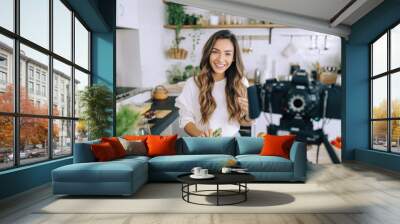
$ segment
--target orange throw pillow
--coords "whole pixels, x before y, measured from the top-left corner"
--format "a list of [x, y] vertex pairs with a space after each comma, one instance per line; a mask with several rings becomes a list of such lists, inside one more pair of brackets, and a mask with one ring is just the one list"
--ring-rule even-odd
[[176, 145], [177, 135], [171, 136], [165, 136], [149, 135], [146, 141], [148, 149], [148, 156], [155, 157], [153, 156], [170, 155], [175, 155], [176, 153]]
[[112, 147], [114, 151], [117, 158], [125, 157], [126, 155], [126, 151], [123, 146], [120, 142], [118, 138], [116, 137], [103, 137], [101, 140], [101, 142], [109, 142]]
[[108, 161], [116, 159], [117, 157], [113, 148], [111, 144], [107, 142], [103, 142], [98, 144], [93, 144], [91, 145], [91, 149], [97, 161], [103, 162], [104, 161]]
[[137, 141], [139, 140], [143, 142], [147, 142], [146, 141], [148, 137], [148, 135], [139, 136], [133, 135], [126, 135], [124, 136], [123, 137], [123, 138], [129, 141]]
[[295, 135], [280, 136], [270, 135], [268, 134], [264, 136], [264, 142], [263, 147], [260, 153], [260, 155], [265, 156], [279, 156], [288, 159], [290, 158], [290, 149], [295, 139]]

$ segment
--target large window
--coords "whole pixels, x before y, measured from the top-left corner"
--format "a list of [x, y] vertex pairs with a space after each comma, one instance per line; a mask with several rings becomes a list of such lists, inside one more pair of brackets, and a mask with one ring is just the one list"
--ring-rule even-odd
[[370, 93], [371, 97], [371, 149], [396, 153], [400, 153], [400, 74], [400, 24], [390, 29], [376, 40], [370, 45], [371, 59]]
[[[85, 125], [77, 126], [79, 118], [79, 92], [86, 86], [90, 85], [90, 32], [86, 26], [63, 0], [0, 0], [0, 160], [0, 170], [8, 169], [72, 155], [74, 141], [87, 139]], [[14, 21], [20, 22], [14, 25]]]

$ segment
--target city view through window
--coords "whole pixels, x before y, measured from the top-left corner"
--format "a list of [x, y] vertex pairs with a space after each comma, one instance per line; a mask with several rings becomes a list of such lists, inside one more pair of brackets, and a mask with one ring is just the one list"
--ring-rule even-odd
[[[90, 33], [70, 9], [59, 0], [43, 0], [20, 0], [20, 29], [14, 29], [14, 0], [0, 0], [0, 7], [0, 162], [0, 170], [71, 155], [74, 141], [81, 141], [87, 139], [85, 123], [79, 120], [80, 113], [79, 102], [79, 93], [90, 84], [90, 54]], [[49, 17], [49, 10], [53, 10], [53, 19]], [[13, 30], [20, 30], [19, 34]], [[51, 32], [53, 38], [49, 38]], [[49, 24], [54, 24], [51, 28]]]
[[400, 74], [400, 25], [397, 25], [371, 44], [370, 48], [371, 52], [371, 103], [372, 107], [371, 122], [371, 141], [372, 149], [397, 153], [400, 153]]

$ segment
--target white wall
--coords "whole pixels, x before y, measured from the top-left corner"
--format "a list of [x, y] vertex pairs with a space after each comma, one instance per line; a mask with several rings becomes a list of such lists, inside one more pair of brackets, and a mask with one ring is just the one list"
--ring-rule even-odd
[[139, 1], [139, 36], [141, 60], [142, 87], [153, 87], [161, 83], [165, 83], [167, 79], [165, 74], [166, 62], [165, 54], [163, 45], [164, 33], [165, 31], [163, 27], [165, 20], [165, 4], [160, 0], [147, 0], [145, 1]]
[[138, 29], [139, 25], [139, 17], [138, 13], [139, 5], [139, 0], [117, 0], [116, 5], [117, 3], [116, 10], [116, 24], [118, 28], [125, 28]]
[[131, 29], [117, 29], [116, 34], [116, 50], [117, 80], [117, 86], [122, 87], [139, 87], [142, 85], [141, 62], [139, 43], [139, 31]]
[[[166, 72], [173, 64], [180, 63], [182, 67], [188, 64], [199, 65], [201, 54], [201, 50], [206, 41], [217, 29], [182, 30], [182, 35], [186, 37], [182, 42], [181, 46], [190, 52], [187, 60], [176, 60], [167, 58], [165, 52], [171, 47], [174, 36], [174, 30], [162, 28], [166, 21], [165, 4], [159, 0], [138, 1], [138, 38], [131, 41], [137, 41], [133, 50], [139, 52], [140, 56], [140, 65], [138, 69], [141, 78], [135, 78], [135, 86], [144, 87], [152, 87], [167, 82], [167, 76]], [[325, 34], [318, 33], [299, 29], [281, 29], [277, 28], [272, 30], [272, 42], [270, 45], [267, 40], [252, 40], [253, 53], [249, 54], [243, 54], [244, 65], [249, 78], [253, 78], [254, 70], [257, 68], [265, 70], [268, 77], [275, 75], [288, 75], [291, 63], [295, 63], [299, 64], [309, 72], [312, 68], [312, 64], [318, 61], [323, 66], [340, 66], [341, 56], [341, 41], [339, 37], [328, 35], [328, 41], [327, 45], [330, 50], [309, 50], [310, 44], [310, 36], [298, 37], [293, 37], [293, 42], [298, 50], [296, 54], [288, 58], [282, 56], [282, 52], [288, 44], [290, 40], [289, 34], [298, 35], [318, 35], [318, 45], [319, 49], [323, 49], [324, 39]], [[268, 35], [268, 29], [231, 29], [232, 32], [238, 35]], [[202, 32], [200, 42], [192, 55], [192, 40], [188, 35], [194, 32]], [[243, 41], [239, 40], [239, 44], [243, 47], [249, 47], [249, 40]], [[120, 47], [128, 45], [130, 40], [124, 40]], [[196, 12], [196, 9], [190, 8], [190, 13]], [[197, 12], [204, 13], [204, 10], [197, 9]]]
[[117, 26], [129, 29], [119, 29], [117, 33], [117, 86], [142, 87], [151, 87], [166, 82], [165, 68], [166, 59], [164, 55], [163, 40], [164, 30], [163, 25], [165, 21], [165, 4], [159, 0], [149, 0], [143, 1], [133, 0], [131, 3], [130, 0], [119, 0], [117, 3]]
[[[310, 44], [310, 36], [298, 37], [294, 36], [292, 40], [298, 50], [297, 53], [287, 58], [282, 56], [282, 52], [290, 41], [289, 35], [318, 35], [318, 45], [319, 49], [324, 49], [324, 34], [298, 29], [276, 29], [272, 30], [272, 42], [270, 45], [267, 40], [252, 40], [251, 45], [253, 52], [249, 54], [242, 54], [246, 72], [251, 79], [256, 68], [265, 70], [271, 78], [274, 72], [277, 75], [289, 75], [290, 63], [296, 63], [309, 72], [312, 68], [312, 64], [318, 62], [323, 66], [334, 66], [339, 67], [341, 60], [341, 41], [339, 37], [328, 35], [327, 44], [329, 50], [313, 50], [309, 50]], [[201, 57], [201, 49], [207, 40], [217, 29], [201, 29], [196, 31], [192, 30], [182, 30], [182, 35], [186, 37], [181, 46], [188, 50], [190, 55], [192, 51], [192, 40], [188, 35], [192, 32], [202, 32], [200, 44], [196, 46], [195, 57], [188, 57], [185, 61], [167, 59], [167, 65], [169, 68], [172, 64], [181, 63], [182, 65], [191, 64], [198, 65]], [[268, 29], [230, 29], [235, 35], [268, 35]], [[171, 45], [172, 38], [174, 37], [174, 31], [165, 29], [164, 50], [168, 49]], [[251, 42], [247, 39], [245, 41], [239, 40], [239, 46], [248, 48]], [[275, 63], [275, 70], [273, 67]]]

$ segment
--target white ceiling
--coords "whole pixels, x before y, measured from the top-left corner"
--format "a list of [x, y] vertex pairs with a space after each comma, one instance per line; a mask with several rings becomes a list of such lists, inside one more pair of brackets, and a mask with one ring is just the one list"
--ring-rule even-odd
[[[261, 19], [276, 23], [319, 32], [331, 34], [347, 38], [351, 31], [350, 26], [378, 5], [384, 1], [382, 0], [294, 0], [170, 0], [170, 1], [182, 4], [215, 11], [230, 13], [234, 15], [245, 16], [250, 18]], [[342, 14], [334, 23], [331, 21], [350, 1], [353, 4], [346, 10]]]
[[232, 2], [259, 7], [276, 10], [313, 18], [322, 19], [328, 21], [338, 12], [352, 0], [251, 0], [247, 1], [239, 0], [225, 0], [228, 2]]

